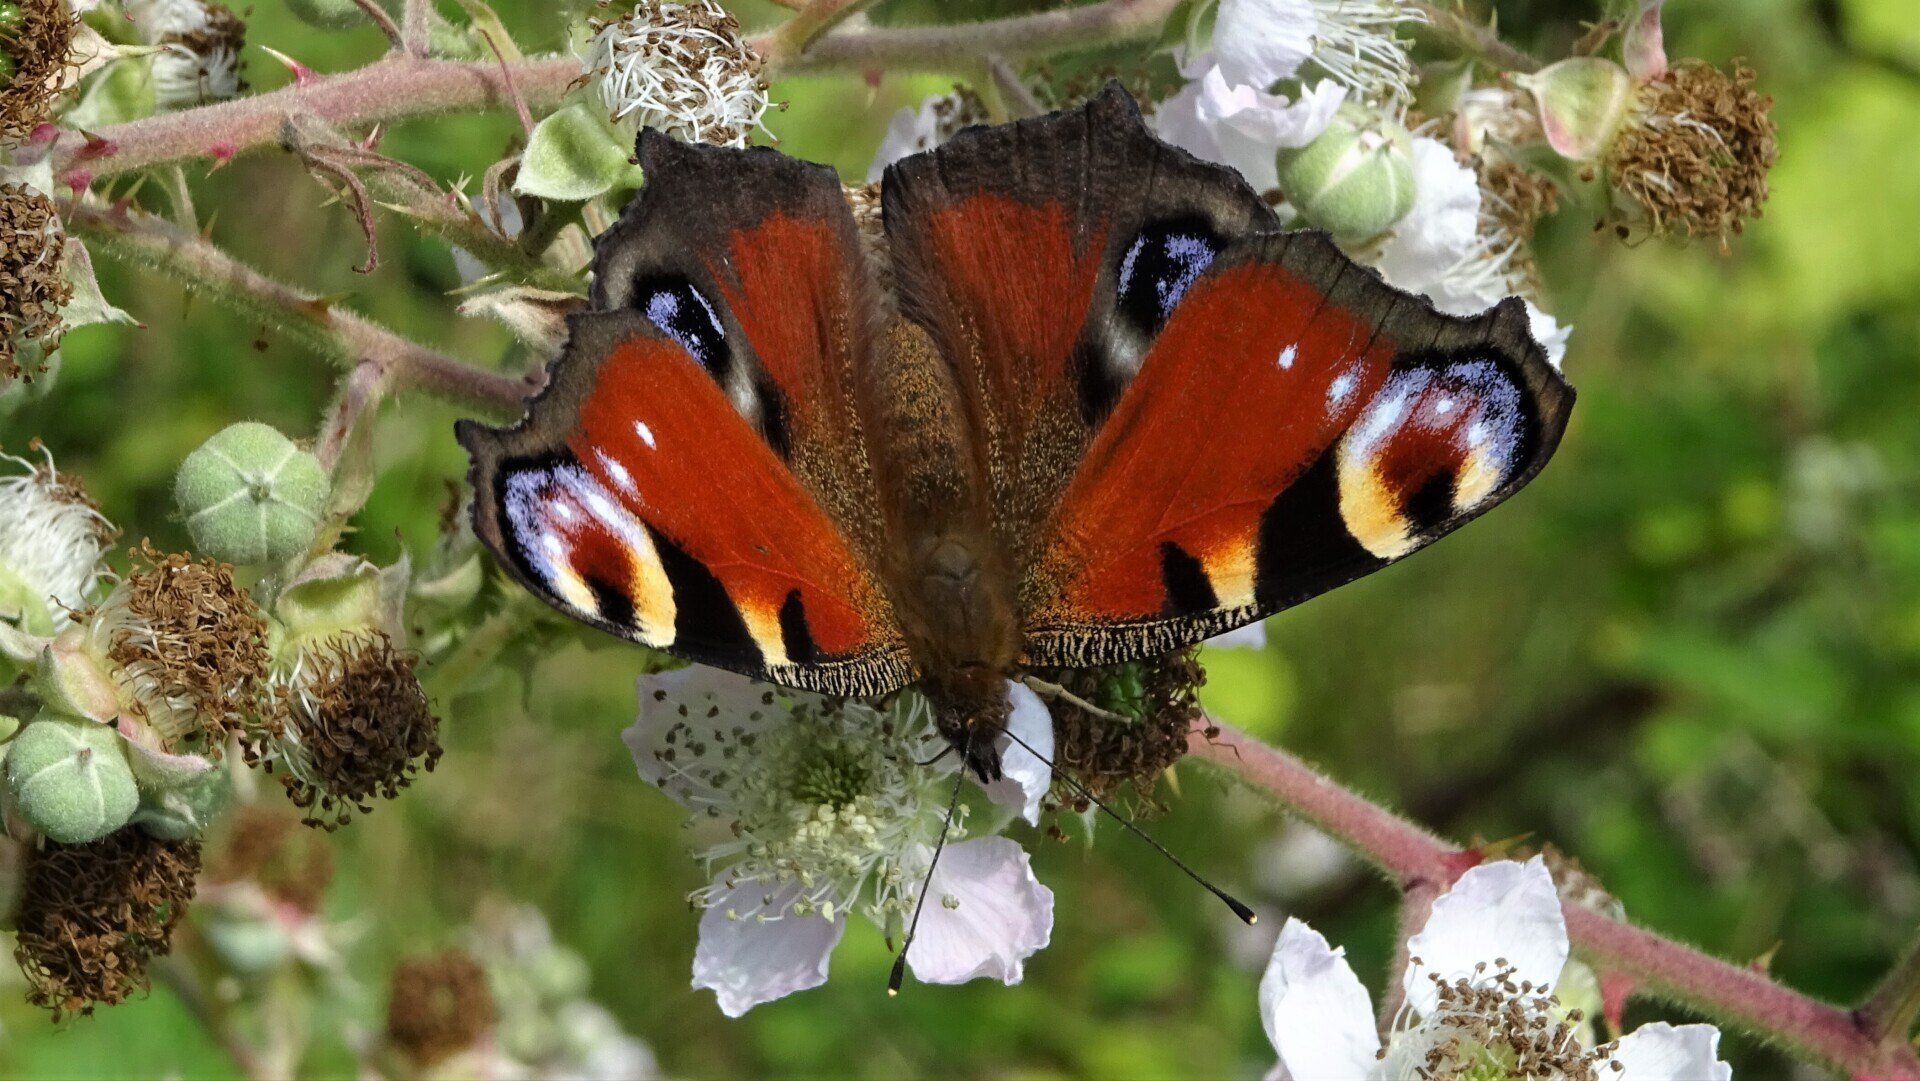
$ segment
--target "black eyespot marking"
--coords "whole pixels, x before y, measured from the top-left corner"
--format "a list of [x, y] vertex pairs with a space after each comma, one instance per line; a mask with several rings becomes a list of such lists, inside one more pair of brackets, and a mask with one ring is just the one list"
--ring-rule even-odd
[[1218, 597], [1201, 561], [1175, 543], [1163, 542], [1160, 549], [1162, 578], [1167, 597], [1165, 610], [1168, 615], [1182, 615], [1213, 611], [1219, 606]]
[[1277, 610], [1387, 565], [1361, 545], [1348, 531], [1341, 511], [1336, 456], [1331, 450], [1277, 496], [1262, 516], [1256, 551], [1256, 599], [1263, 608]]
[[1117, 308], [1138, 332], [1150, 336], [1157, 332], [1188, 290], [1221, 251], [1224, 244], [1204, 219], [1190, 218], [1151, 223], [1143, 228], [1123, 256], [1117, 276]]
[[632, 306], [637, 309], [664, 334], [685, 348], [715, 379], [724, 379], [730, 359], [726, 337], [717, 311], [706, 297], [688, 281], [675, 278], [636, 280], [632, 294]]

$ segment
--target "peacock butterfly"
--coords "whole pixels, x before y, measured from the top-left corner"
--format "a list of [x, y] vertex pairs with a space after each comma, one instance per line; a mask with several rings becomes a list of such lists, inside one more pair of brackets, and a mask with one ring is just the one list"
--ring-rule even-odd
[[1559, 441], [1575, 394], [1532, 339], [1521, 300], [1463, 319], [1388, 286], [1317, 232], [1283, 232], [1272, 210], [1234, 173], [1159, 142], [1125, 92], [1112, 85], [1081, 108], [962, 133], [885, 171], [877, 212], [856, 212], [833, 170], [770, 150], [689, 146], [647, 130], [637, 146], [646, 185], [596, 245], [591, 299], [523, 422], [504, 430], [463, 421], [458, 436], [471, 455], [475, 529], [519, 582], [570, 616], [647, 646], [784, 685], [841, 696], [881, 696], [916, 681], [936, 706], [941, 729], [983, 779], [997, 778], [1009, 678], [1025, 668], [1107, 665], [1166, 653], [1279, 611], [1407, 556], [1505, 499], [1540, 471]]

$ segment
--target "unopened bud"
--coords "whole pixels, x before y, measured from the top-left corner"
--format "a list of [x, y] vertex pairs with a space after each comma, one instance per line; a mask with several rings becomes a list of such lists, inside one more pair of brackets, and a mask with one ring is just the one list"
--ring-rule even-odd
[[225, 428], [185, 458], [176, 479], [175, 496], [198, 551], [215, 559], [239, 565], [277, 565], [304, 553], [314, 541], [331, 486], [326, 469], [318, 459], [269, 425], [247, 422]]
[[1410, 135], [1395, 122], [1354, 107], [1343, 107], [1327, 129], [1305, 148], [1281, 150], [1278, 159], [1279, 188], [1308, 223], [1343, 238], [1361, 239], [1382, 233], [1407, 214], [1414, 201], [1414, 181]]
[[92, 721], [44, 715], [25, 727], [8, 746], [6, 761], [7, 783], [14, 807], [25, 820], [46, 837], [67, 845], [95, 841], [127, 824], [139, 804], [138, 792], [117, 732], [112, 727]]

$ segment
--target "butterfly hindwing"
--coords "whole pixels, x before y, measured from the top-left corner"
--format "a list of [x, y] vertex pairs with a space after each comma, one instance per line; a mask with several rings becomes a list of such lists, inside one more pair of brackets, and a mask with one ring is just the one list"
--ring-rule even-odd
[[877, 502], [851, 380], [867, 331], [868, 289], [850, 214], [831, 171], [766, 151], [689, 147], [648, 131], [639, 144], [647, 186], [597, 244], [591, 312], [574, 318], [569, 342], [525, 421], [508, 431], [463, 424], [459, 435], [474, 457], [475, 529], [523, 584], [575, 618], [676, 655], [799, 687], [839, 694], [879, 694], [901, 686], [915, 676], [888, 601], [870, 568], [880, 541]]
[[1378, 569], [1427, 545], [1508, 497], [1540, 470], [1557, 445], [1574, 395], [1529, 335], [1524, 305], [1515, 299], [1471, 320], [1444, 315], [1350, 262], [1320, 233], [1250, 236], [1223, 252], [1177, 305], [1056, 508], [1036, 577], [1047, 584], [1046, 600], [1028, 613], [1028, 659], [1045, 664], [1104, 664], [1165, 652], [1274, 613]]
[[1426, 300], [1391, 289], [1316, 233], [1284, 233], [1262, 200], [1233, 171], [1201, 161], [1152, 137], [1125, 92], [1112, 85], [1078, 110], [960, 134], [940, 148], [900, 161], [886, 175], [887, 232], [905, 310], [928, 327], [952, 365], [987, 464], [997, 539], [1014, 555], [1030, 664], [1101, 665], [1168, 651], [1275, 612], [1407, 555], [1496, 503], [1529, 479], [1555, 447], [1573, 395], [1530, 339], [1517, 301], [1471, 321], [1440, 315]]

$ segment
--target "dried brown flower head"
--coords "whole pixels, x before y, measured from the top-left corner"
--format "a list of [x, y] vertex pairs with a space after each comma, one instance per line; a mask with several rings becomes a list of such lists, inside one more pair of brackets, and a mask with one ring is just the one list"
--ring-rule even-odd
[[[1157, 779], [1186, 753], [1189, 733], [1206, 722], [1196, 694], [1206, 678], [1194, 648], [1146, 661], [1104, 668], [1044, 670], [1036, 673], [1111, 714], [1127, 718], [1125, 722], [1087, 711], [1063, 700], [1049, 703], [1055, 719], [1055, 768], [1101, 798], [1128, 787], [1144, 800], [1150, 800]], [[1084, 811], [1084, 800], [1063, 787], [1063, 802]]]
[[289, 690], [280, 742], [286, 772], [281, 778], [295, 804], [309, 811], [308, 824], [330, 829], [346, 823], [354, 811], [369, 814], [374, 797], [393, 798], [422, 770], [431, 771], [441, 755], [435, 718], [416, 674], [417, 657], [396, 649], [385, 632], [369, 630], [340, 636], [303, 648], [294, 671], [282, 681]]
[[248, 762], [256, 761], [272, 729], [267, 690], [269, 663], [266, 620], [245, 590], [236, 583], [230, 566], [181, 554], [162, 554], [145, 541], [133, 553], [135, 568], [98, 609], [92, 626], [123, 690], [170, 753], [195, 753], [218, 757], [229, 734], [239, 734]]
[[47, 353], [56, 348], [63, 328], [60, 313], [73, 294], [73, 286], [65, 276], [62, 260], [66, 239], [52, 201], [41, 192], [22, 184], [0, 184], [0, 388], [18, 378], [34, 376], [38, 371], [25, 371], [18, 358], [22, 344], [39, 341]]
[[1553, 213], [1559, 207], [1560, 189], [1553, 179], [1503, 155], [1488, 153], [1481, 156], [1478, 162], [1478, 178], [1488, 212], [1511, 237], [1524, 242], [1531, 239], [1539, 220]]
[[301, 815], [283, 806], [248, 804], [238, 807], [230, 817], [221, 840], [208, 856], [205, 880], [210, 885], [250, 881], [276, 901], [310, 914], [319, 912], [334, 871], [331, 848], [324, 837], [302, 827]]
[[1753, 90], [1754, 71], [1737, 61], [1729, 73], [1698, 62], [1679, 64], [1640, 89], [1635, 113], [1618, 135], [1605, 160], [1614, 186], [1644, 212], [1646, 224], [1654, 235], [1674, 234], [1720, 239], [1741, 232], [1745, 218], [1757, 217], [1768, 196], [1767, 175], [1777, 158], [1776, 127], [1770, 115], [1772, 98]]
[[16, 956], [29, 982], [28, 1001], [61, 1015], [90, 1013], [96, 1004], [114, 1005], [148, 986], [148, 961], [169, 952], [172, 932], [194, 894], [200, 860], [197, 842], [157, 840], [140, 829], [122, 829], [97, 841], [75, 846], [49, 842], [28, 858], [18, 919]]
[[63, 88], [72, 52], [76, 22], [65, 0], [14, 0], [18, 15], [0, 22], [0, 83], [0, 141], [11, 142], [21, 139], [47, 120], [50, 101]]
[[387, 1039], [417, 1067], [429, 1068], [479, 1043], [492, 1031], [499, 1018], [483, 967], [463, 950], [451, 949], [438, 955], [401, 961], [392, 977], [386, 1029]]
[[630, 127], [652, 127], [686, 141], [743, 147], [768, 107], [765, 61], [746, 40], [736, 18], [713, 0], [644, 0], [615, 20], [591, 19], [594, 35], [582, 64], [612, 122]]
[[166, 50], [155, 59], [156, 100], [162, 105], [178, 108], [231, 99], [247, 89], [240, 75], [240, 56], [246, 40], [246, 23], [228, 7], [218, 3], [205, 4], [203, 17], [188, 27], [164, 34], [155, 42]]

